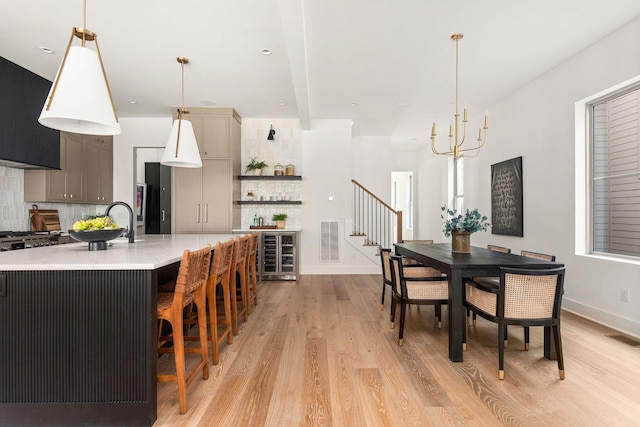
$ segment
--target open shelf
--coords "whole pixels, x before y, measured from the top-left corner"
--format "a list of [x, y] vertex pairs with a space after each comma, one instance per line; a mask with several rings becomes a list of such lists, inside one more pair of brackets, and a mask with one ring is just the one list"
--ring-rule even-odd
[[238, 178], [240, 180], [252, 180], [275, 181], [298, 181], [302, 179], [302, 176], [282, 175], [278, 176], [270, 175], [239, 175]]
[[290, 201], [292, 200], [284, 201], [274, 201], [265, 200], [263, 201], [236, 201], [237, 204], [242, 205], [252, 205], [250, 204], [257, 205], [300, 205], [303, 203], [300, 201]]

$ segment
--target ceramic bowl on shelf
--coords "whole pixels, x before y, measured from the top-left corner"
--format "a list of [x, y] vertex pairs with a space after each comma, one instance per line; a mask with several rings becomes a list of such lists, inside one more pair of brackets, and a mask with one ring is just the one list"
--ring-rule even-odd
[[107, 250], [107, 242], [121, 236], [125, 230], [123, 227], [118, 229], [88, 230], [81, 231], [79, 230], [69, 230], [69, 235], [76, 240], [89, 243], [88, 248], [89, 251], [98, 250]]

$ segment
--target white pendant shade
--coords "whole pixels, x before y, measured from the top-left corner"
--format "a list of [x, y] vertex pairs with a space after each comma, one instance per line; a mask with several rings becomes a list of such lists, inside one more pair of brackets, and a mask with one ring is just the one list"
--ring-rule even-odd
[[[43, 125], [50, 128], [76, 133], [96, 135], [116, 135], [122, 133], [113, 108], [107, 84], [97, 52], [88, 48], [79, 46], [71, 46], [68, 51], [66, 61], [63, 68], [59, 70], [48, 96], [38, 121]], [[46, 107], [56, 82], [57, 86], [49, 110]]]
[[[175, 120], [162, 158], [160, 163], [169, 166], [174, 167], [197, 168], [202, 167], [202, 163], [199, 152], [192, 125], [190, 121], [183, 118], [180, 120]], [[178, 150], [178, 154], [176, 157], [176, 147], [178, 138], [178, 128], [180, 125], [180, 137]]]

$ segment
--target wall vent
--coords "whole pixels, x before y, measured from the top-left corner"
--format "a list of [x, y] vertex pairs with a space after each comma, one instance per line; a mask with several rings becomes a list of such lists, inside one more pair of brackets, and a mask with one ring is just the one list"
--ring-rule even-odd
[[335, 220], [320, 221], [320, 262], [339, 262], [339, 222]]

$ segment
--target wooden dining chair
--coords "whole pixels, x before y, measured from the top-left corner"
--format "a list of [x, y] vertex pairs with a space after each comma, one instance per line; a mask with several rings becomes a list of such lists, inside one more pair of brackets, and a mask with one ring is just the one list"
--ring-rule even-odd
[[401, 304], [398, 345], [402, 347], [403, 343], [404, 326], [406, 314], [406, 308], [408, 304], [425, 305], [436, 305], [436, 322], [439, 328], [441, 328], [442, 319], [441, 306], [448, 303], [448, 280], [440, 275], [430, 276], [433, 272], [433, 268], [423, 267], [415, 267], [403, 265], [401, 256], [394, 255], [390, 255], [390, 262], [392, 281], [392, 295], [390, 321], [392, 330], [395, 325], [395, 313], [397, 304]]
[[[560, 380], [565, 378], [563, 357], [560, 332], [560, 314], [563, 290], [565, 267], [547, 269], [527, 269], [501, 268], [498, 292], [485, 288], [480, 283], [469, 281], [465, 284], [466, 292], [465, 305], [484, 318], [498, 324], [499, 370], [499, 379], [504, 379], [504, 345], [507, 325], [519, 325], [528, 328], [532, 326], [540, 326], [551, 327], [555, 344]], [[466, 343], [466, 331], [463, 338]]]
[[[184, 250], [177, 277], [174, 283], [164, 284], [166, 289], [174, 289], [169, 292], [158, 292], [157, 301], [158, 336], [158, 354], [170, 353], [174, 354], [176, 374], [157, 374], [157, 382], [177, 382], [180, 413], [187, 413], [186, 392], [187, 387], [195, 378], [201, 368], [203, 379], [208, 379], [209, 375], [206, 312], [206, 284], [208, 277], [211, 258], [211, 245], [207, 245], [204, 249], [194, 251]], [[184, 309], [194, 301], [197, 308], [199, 339], [199, 347], [185, 347], [183, 328]], [[185, 354], [198, 354], [200, 359], [193, 367], [190, 372], [186, 373]], [[170, 333], [163, 332], [163, 324], [166, 320], [172, 328]], [[172, 342], [172, 346], [163, 345], [168, 341]]]

